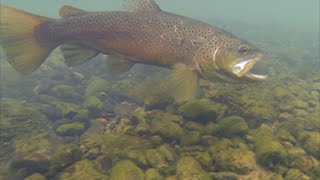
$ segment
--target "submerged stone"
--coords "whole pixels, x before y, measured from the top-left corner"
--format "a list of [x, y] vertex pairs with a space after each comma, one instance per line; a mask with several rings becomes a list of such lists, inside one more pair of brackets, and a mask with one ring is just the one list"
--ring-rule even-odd
[[289, 169], [291, 170], [287, 171], [286, 176], [285, 174], [284, 180], [311, 180], [310, 177], [307, 176], [300, 171], [296, 169]]
[[212, 179], [215, 180], [237, 180], [239, 179], [237, 174], [233, 172], [217, 172], [212, 174]]
[[181, 105], [178, 109], [179, 114], [180, 114], [186, 118], [197, 121], [202, 122], [214, 121], [223, 114], [225, 110], [224, 106], [219, 104], [213, 103], [209, 100], [205, 99], [195, 99], [190, 101], [189, 101]]
[[87, 179], [102, 180], [108, 179], [109, 178], [105, 175], [97, 171], [94, 162], [90, 161], [85, 159], [77, 162], [71, 167], [73, 168], [68, 169], [64, 172], [58, 175], [57, 179], [66, 180], [83, 180]]
[[218, 134], [228, 137], [229, 136], [241, 136], [246, 134], [249, 129], [249, 128], [245, 120], [242, 118], [238, 116], [230, 116], [224, 118], [218, 122], [217, 131]]
[[83, 131], [84, 133], [85, 127], [84, 123], [74, 122], [76, 123], [69, 123], [61, 125], [56, 129], [56, 131], [59, 135], [66, 136], [75, 136], [80, 135]]
[[254, 170], [256, 165], [256, 161], [254, 153], [248, 150], [244, 149], [226, 149], [222, 151], [217, 152], [219, 153], [212, 154], [212, 158], [216, 167], [219, 171], [229, 171], [241, 174], [246, 174]]
[[51, 159], [51, 163], [50, 168], [51, 173], [55, 173], [68, 166], [71, 165], [77, 161], [81, 159], [82, 154], [81, 150], [78, 146], [70, 144], [70, 145], [59, 145], [56, 151]]
[[35, 173], [25, 178], [24, 180], [46, 180], [46, 177], [39, 173]]
[[137, 166], [132, 162], [128, 160], [122, 160], [118, 162], [117, 162], [113, 168], [112, 169], [110, 177], [110, 180], [144, 180], [144, 172]]
[[311, 131], [305, 131], [301, 132], [298, 138], [298, 140], [302, 145], [302, 146], [305, 150], [305, 151], [309, 153], [317, 158], [320, 158], [320, 134], [319, 132]]
[[99, 77], [92, 77], [90, 80], [89, 84], [88, 85], [85, 90], [85, 97], [94, 96], [98, 95], [98, 94], [107, 90], [108, 88], [109, 83], [105, 80]]
[[176, 175], [177, 179], [196, 179], [207, 180], [211, 180], [211, 178], [209, 174], [204, 170], [203, 170], [201, 166], [196, 160], [191, 157], [185, 156], [186, 157], [182, 157], [178, 160], [177, 165], [176, 171], [177, 173]]
[[152, 168], [150, 169], [148, 169], [145, 174], [145, 180], [164, 180], [164, 179], [156, 169]]

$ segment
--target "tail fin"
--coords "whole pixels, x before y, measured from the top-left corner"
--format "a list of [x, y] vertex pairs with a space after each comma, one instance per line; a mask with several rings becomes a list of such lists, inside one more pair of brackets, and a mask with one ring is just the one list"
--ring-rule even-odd
[[27, 74], [32, 72], [38, 68], [50, 53], [53, 49], [57, 46], [48, 42], [44, 45], [40, 43], [36, 36], [36, 27], [42, 23], [49, 21], [49, 18], [47, 18], [35, 15], [13, 8], [0, 4], [0, 45], [3, 49], [6, 54], [7, 60], [17, 71], [23, 74]]

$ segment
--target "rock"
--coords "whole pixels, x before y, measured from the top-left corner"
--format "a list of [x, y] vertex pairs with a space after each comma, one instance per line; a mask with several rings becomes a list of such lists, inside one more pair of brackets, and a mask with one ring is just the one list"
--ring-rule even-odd
[[35, 173], [25, 178], [24, 180], [46, 180], [46, 177], [39, 173]]
[[94, 147], [99, 148], [101, 153], [111, 158], [114, 158], [127, 157], [129, 152], [133, 150], [136, 150], [143, 151], [152, 147], [152, 145], [149, 140], [137, 136], [133, 136], [125, 134], [117, 133], [109, 133], [108, 135], [94, 134], [90, 134], [83, 136], [82, 141], [82, 143], [84, 151], [88, 151]]
[[16, 176], [24, 178], [34, 173], [43, 173], [47, 172], [49, 168], [50, 162], [47, 158], [39, 154], [29, 153], [22, 153], [15, 155], [15, 156], [12, 160], [9, 165], [9, 171]]
[[296, 169], [290, 169], [286, 174], [284, 178], [284, 180], [311, 180], [310, 177], [307, 176], [300, 171]]
[[52, 94], [59, 98], [59, 99], [63, 99], [63, 101], [71, 102], [75, 103], [83, 101], [83, 99], [82, 95], [78, 94], [74, 88], [68, 85], [57, 85], [53, 87], [52, 88]]
[[118, 162], [117, 162], [113, 168], [112, 169], [110, 177], [110, 180], [144, 180], [144, 172], [137, 166], [132, 162], [128, 160], [122, 160]]
[[228, 116], [230, 117], [226, 117], [219, 121], [217, 127], [217, 133], [220, 135], [228, 137], [237, 136], [242, 136], [246, 134], [249, 129], [247, 124], [245, 120], [242, 118], [238, 116]]
[[187, 131], [189, 132], [185, 132], [183, 136], [181, 137], [180, 144], [183, 146], [189, 145], [196, 144], [200, 142], [200, 137], [201, 139], [200, 133], [196, 131]]
[[77, 122], [73, 123], [69, 123], [61, 125], [56, 129], [56, 131], [59, 135], [64, 136], [77, 136], [81, 134], [85, 129], [85, 125], [82, 123]]
[[179, 114], [180, 114], [186, 118], [200, 122], [203, 122], [214, 121], [224, 113], [225, 109], [226, 108], [222, 105], [214, 103], [206, 99], [196, 99], [189, 101], [181, 105], [178, 109]]
[[186, 122], [184, 126], [189, 130], [197, 131], [201, 133], [202, 132], [204, 132], [207, 126], [205, 126], [199, 123], [193, 121], [190, 121]]
[[41, 154], [47, 156], [49, 156], [52, 149], [53, 148], [51, 142], [49, 141], [50, 135], [49, 135], [46, 133], [31, 133], [33, 134], [28, 134], [23, 137], [20, 137], [15, 140], [14, 144], [16, 153], [36, 153]]
[[178, 124], [171, 120], [179, 117], [174, 115], [163, 113], [158, 112], [152, 116], [151, 117], [151, 132], [154, 134], [159, 134], [164, 137], [176, 140], [179, 140], [184, 134], [184, 129]]
[[319, 132], [311, 131], [304, 131], [299, 134], [298, 140], [302, 145], [302, 146], [308, 154], [309, 153], [317, 158], [320, 158], [320, 134]]
[[57, 179], [66, 180], [70, 180], [89, 179], [97, 179], [102, 180], [107, 179], [109, 178], [105, 175], [97, 171], [94, 162], [90, 161], [85, 159], [77, 162], [71, 168], [66, 171], [62, 173], [57, 175], [58, 176]]
[[90, 81], [87, 87], [86, 88], [85, 93], [85, 97], [95, 96], [102, 92], [104, 92], [108, 89], [109, 83], [105, 80], [99, 77], [92, 77], [90, 80]]
[[128, 157], [129, 158], [135, 162], [136, 164], [140, 165], [147, 166], [148, 164], [146, 152], [147, 151], [149, 150], [144, 151], [138, 150], [131, 150], [133, 151], [129, 151], [127, 155]]
[[303, 155], [298, 155], [291, 161], [290, 162], [290, 167], [297, 169], [307, 174], [311, 172], [316, 166], [320, 164], [316, 159], [311, 156]]
[[121, 103], [117, 105], [114, 109], [115, 114], [117, 114], [119, 116], [124, 116], [124, 117], [128, 116], [134, 112], [139, 106], [136, 104], [125, 102], [121, 102]]
[[68, 118], [72, 119], [77, 113], [81, 108], [79, 105], [71, 103], [62, 102], [58, 101], [60, 102], [52, 102], [52, 104], [54, 104], [57, 108], [58, 109], [62, 112], [64, 118]]
[[104, 173], [104, 174], [108, 172], [112, 169], [113, 163], [111, 158], [107, 156], [103, 155], [101, 156], [99, 156], [96, 160], [97, 167], [100, 172]]
[[196, 160], [191, 157], [185, 156], [186, 157], [182, 157], [178, 160], [176, 170], [177, 174], [176, 175], [177, 179], [196, 179], [207, 180], [211, 180], [211, 178], [209, 174], [205, 171], [204, 171], [200, 165]]
[[219, 153], [212, 154], [212, 158], [214, 163], [216, 166], [217, 170], [222, 171], [229, 171], [241, 174], [247, 174], [255, 168], [256, 164], [255, 156], [254, 153], [246, 149], [226, 149], [222, 151], [217, 152]]
[[238, 180], [239, 178], [237, 174], [232, 172], [218, 172], [216, 173], [212, 173], [212, 175], [211, 175], [213, 180]]
[[146, 157], [149, 164], [153, 167], [162, 172], [166, 174], [170, 172], [170, 166], [174, 161], [175, 159], [175, 155], [168, 145], [161, 145], [159, 148], [155, 149], [150, 149], [146, 150]]
[[164, 180], [164, 179], [159, 173], [156, 169], [152, 168], [150, 169], [148, 169], [145, 174], [145, 180]]
[[78, 146], [70, 144], [66, 144], [68, 145], [59, 145], [56, 151], [51, 159], [50, 171], [53, 175], [54, 174], [58, 171], [59, 171], [68, 166], [71, 165], [77, 161], [78, 161], [81, 159], [82, 153], [81, 149]]
[[273, 133], [273, 129], [270, 126], [263, 124], [256, 131], [255, 137], [254, 138], [255, 144], [254, 142], [255, 150], [258, 162], [266, 167], [273, 169], [274, 168], [278, 165], [281, 164], [286, 164], [288, 160], [288, 153], [287, 151], [282, 145], [275, 137]]
[[83, 106], [89, 110], [91, 115], [94, 116], [96, 116], [96, 114], [100, 114], [98, 113], [102, 110], [103, 106], [103, 103], [98, 97], [94, 96], [91, 96], [87, 97], [83, 103]]

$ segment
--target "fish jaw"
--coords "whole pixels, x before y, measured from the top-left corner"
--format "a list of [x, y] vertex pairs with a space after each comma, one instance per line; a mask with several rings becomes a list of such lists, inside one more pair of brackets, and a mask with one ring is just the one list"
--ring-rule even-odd
[[249, 79], [257, 81], [262, 81], [267, 79], [268, 77], [267, 75], [263, 75], [255, 74], [251, 72], [250, 71], [258, 61], [260, 61], [263, 57], [263, 55], [260, 55], [254, 58], [247, 58], [239, 60], [238, 62], [231, 67], [231, 71], [233, 75], [234, 75], [238, 78], [242, 78]]

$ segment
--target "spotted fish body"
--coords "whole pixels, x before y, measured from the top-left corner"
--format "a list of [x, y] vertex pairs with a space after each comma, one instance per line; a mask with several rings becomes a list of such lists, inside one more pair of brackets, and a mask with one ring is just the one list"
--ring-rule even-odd
[[[128, 69], [135, 63], [142, 63], [167, 67], [173, 69], [172, 82], [179, 85], [173, 87], [179, 90], [175, 95], [181, 94], [189, 99], [195, 95], [198, 85], [199, 76], [210, 80], [219, 79], [246, 79], [263, 80], [264, 76], [256, 75], [249, 72], [252, 67], [262, 56], [262, 52], [249, 43], [240, 39], [221, 29], [200, 21], [161, 10], [154, 0], [130, 0], [127, 5], [126, 11], [94, 12], [88, 12], [69, 6], [65, 6], [59, 11], [63, 19], [55, 20], [35, 16], [3, 5], [0, 6], [5, 12], [4, 21], [10, 26], [1, 25], [0, 30], [3, 34], [2, 44], [11, 44], [17, 34], [8, 32], [7, 29], [13, 28], [13, 21], [18, 21], [20, 17], [29, 16], [30, 21], [33, 26], [22, 23], [22, 27], [26, 26], [29, 32], [21, 33], [24, 39], [32, 34], [31, 41], [35, 46], [22, 47], [37, 54], [31, 57], [37, 60], [23, 60], [12, 51], [12, 46], [4, 45], [4, 49], [7, 53], [8, 60], [19, 72], [26, 73], [34, 71], [55, 47], [60, 46], [68, 65], [73, 65], [82, 63], [101, 53], [111, 56], [115, 60], [124, 60], [128, 65]], [[181, 89], [184, 93], [179, 92]]]

